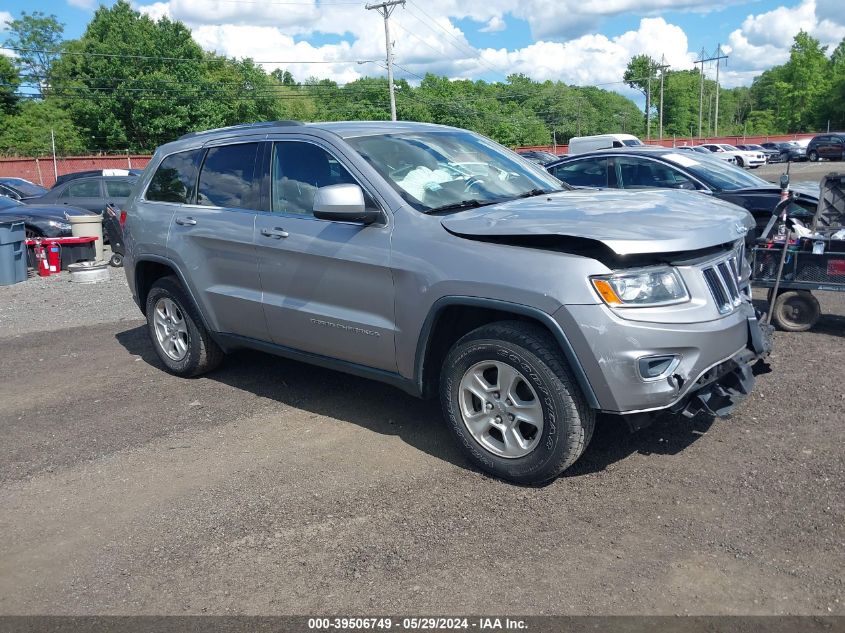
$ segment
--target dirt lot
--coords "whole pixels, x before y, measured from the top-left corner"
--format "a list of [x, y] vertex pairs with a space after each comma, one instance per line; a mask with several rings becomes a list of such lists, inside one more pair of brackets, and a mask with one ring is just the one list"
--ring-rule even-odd
[[[789, 167], [791, 181], [795, 183], [805, 181], [819, 182], [824, 176], [832, 172], [845, 173], [845, 163], [837, 162], [822, 161], [817, 163], [807, 162], [791, 163]], [[749, 172], [771, 182], [778, 183], [780, 176], [786, 171], [787, 163], [775, 163], [762, 166]]]
[[418, 401], [384, 385], [255, 353], [237, 354], [210, 377], [184, 381], [161, 371], [119, 274], [108, 287], [73, 288], [60, 280], [0, 289], [2, 311], [0, 387], [0, 614], [79, 614], [230, 613], [271, 614], [361, 613], [631, 614], [845, 614], [845, 516], [843, 443], [845, 296], [822, 297], [827, 314], [814, 333], [778, 334], [772, 374], [761, 378], [751, 400], [730, 420], [665, 421], [633, 436], [610, 420], [602, 420], [587, 454], [563, 477], [542, 489], [512, 486], [475, 472], [455, 450], [435, 403]]

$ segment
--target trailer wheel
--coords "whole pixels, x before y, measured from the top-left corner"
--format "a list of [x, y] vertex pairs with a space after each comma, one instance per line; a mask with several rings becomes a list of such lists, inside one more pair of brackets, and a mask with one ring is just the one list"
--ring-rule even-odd
[[816, 324], [820, 316], [821, 311], [819, 303], [815, 296], [805, 289], [796, 291], [786, 291], [779, 293], [772, 307], [772, 320], [779, 329], [791, 332], [800, 332], [809, 330]]

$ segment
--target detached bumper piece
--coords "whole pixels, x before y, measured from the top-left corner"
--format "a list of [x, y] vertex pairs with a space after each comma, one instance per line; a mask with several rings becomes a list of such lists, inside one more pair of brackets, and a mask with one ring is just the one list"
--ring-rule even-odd
[[704, 413], [718, 417], [725, 417], [737, 406], [747, 398], [753, 388], [755, 381], [752, 365], [753, 357], [740, 359], [736, 358], [728, 360], [712, 369], [699, 379], [692, 389], [693, 393], [673, 411], [689, 418], [694, 417], [700, 413]]

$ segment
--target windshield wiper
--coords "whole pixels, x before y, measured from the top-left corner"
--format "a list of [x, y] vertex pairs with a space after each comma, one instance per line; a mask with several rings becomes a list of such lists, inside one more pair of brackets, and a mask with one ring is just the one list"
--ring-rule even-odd
[[535, 188], [533, 189], [518, 195], [511, 199], [520, 199], [545, 195], [558, 192], [557, 190], [549, 189]]
[[432, 208], [424, 211], [424, 213], [429, 214], [440, 212], [465, 209], [475, 208], [498, 202], [498, 200], [482, 202], [476, 199], [470, 199], [468, 200], [464, 200], [454, 203], [447, 204]]

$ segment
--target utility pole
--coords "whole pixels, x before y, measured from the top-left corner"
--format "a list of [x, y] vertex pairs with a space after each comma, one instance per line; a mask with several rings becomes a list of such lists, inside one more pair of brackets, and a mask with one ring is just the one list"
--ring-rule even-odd
[[649, 74], [647, 78], [646, 110], [647, 137], [647, 141], [650, 140], [650, 134], [651, 124], [650, 120], [651, 98], [651, 74], [653, 70], [653, 66], [649, 65]]
[[[713, 61], [717, 61], [716, 70], [716, 115], [718, 118], [719, 63], [722, 59], [727, 60], [728, 56], [722, 53], [721, 45], [719, 44], [714, 55], [706, 58], [707, 54], [703, 48], [700, 54], [700, 59], [696, 60], [693, 64], [701, 64], [700, 89], [699, 116], [699, 139], [702, 135], [703, 106], [704, 82], [704, 64]], [[713, 130], [713, 135], [716, 136], [718, 129], [717, 122]]]
[[720, 60], [724, 59], [727, 65], [728, 56], [722, 54], [721, 44], [718, 44], [715, 55], [716, 63], [716, 89], [715, 108], [714, 131], [714, 136], [718, 136], [718, 123], [719, 101], [719, 78]]
[[54, 175], [56, 181], [58, 179], [57, 166], [56, 152], [54, 131], [51, 127], [51, 138], [52, 152], [54, 171]]
[[693, 65], [701, 64], [700, 73], [700, 89], [699, 110], [698, 135], [699, 141], [702, 137], [703, 113], [703, 103], [704, 81], [704, 65], [706, 53], [703, 47], [700, 55], [700, 59], [695, 61]]
[[376, 4], [368, 4], [364, 7], [368, 10], [375, 9], [384, 18], [384, 22], [386, 43], [386, 55], [390, 100], [391, 118], [392, 122], [397, 120], [393, 74], [393, 60], [392, 43], [390, 38], [389, 21], [390, 16], [397, 5], [405, 6], [405, 0], [389, 0]]
[[659, 137], [661, 141], [663, 138], [663, 128], [664, 90], [664, 84], [665, 70], [669, 67], [665, 62], [665, 56], [661, 55], [661, 64], [657, 67], [661, 70], [660, 79], [660, 88], [659, 111]]

